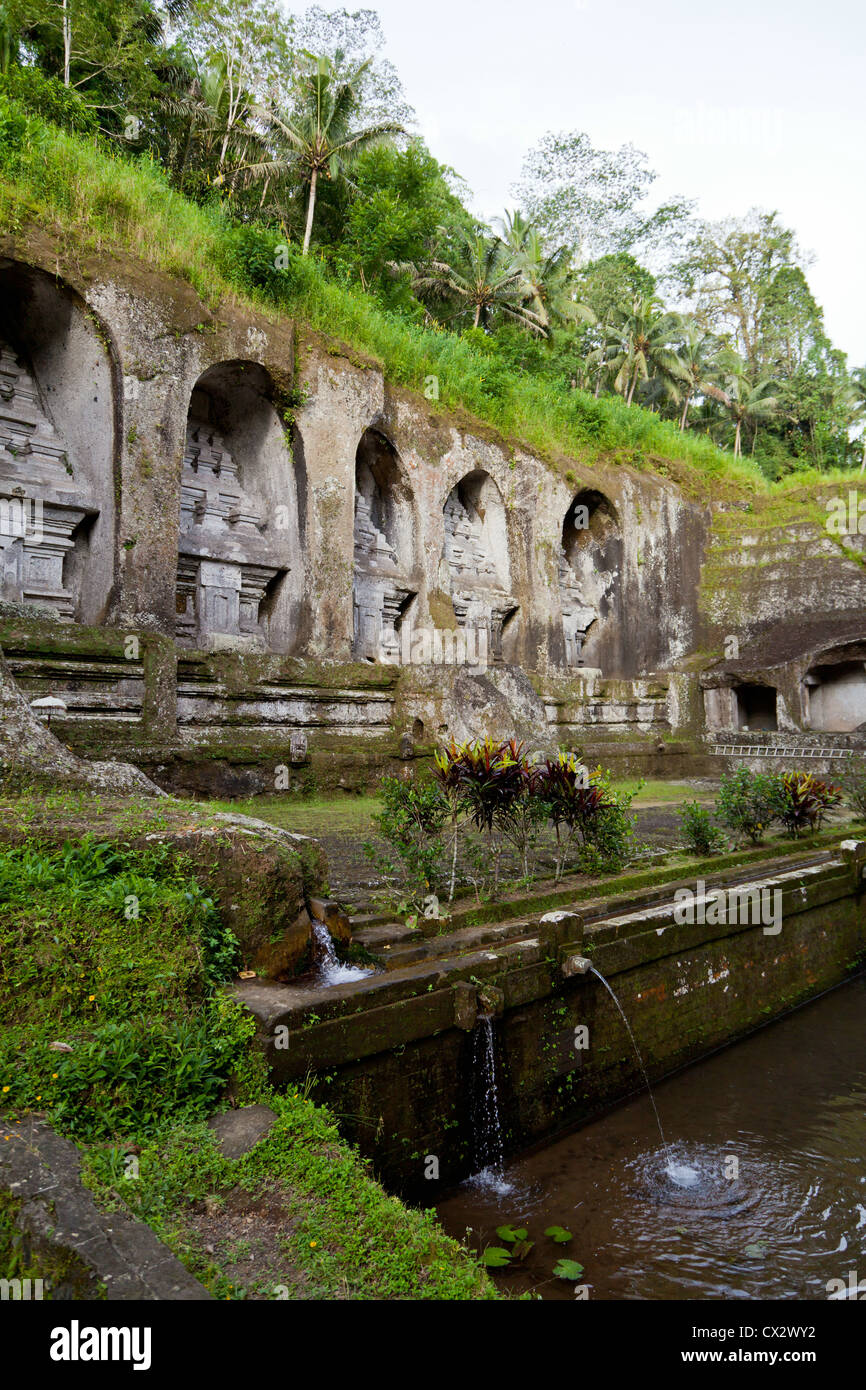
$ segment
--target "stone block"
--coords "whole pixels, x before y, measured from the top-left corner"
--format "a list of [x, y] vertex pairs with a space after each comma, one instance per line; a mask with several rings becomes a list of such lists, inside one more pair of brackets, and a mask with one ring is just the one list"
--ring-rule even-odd
[[216, 1136], [219, 1147], [224, 1156], [231, 1159], [238, 1159], [248, 1152], [263, 1138], [268, 1134], [276, 1120], [276, 1115], [269, 1107], [257, 1104], [214, 1115], [207, 1123]]

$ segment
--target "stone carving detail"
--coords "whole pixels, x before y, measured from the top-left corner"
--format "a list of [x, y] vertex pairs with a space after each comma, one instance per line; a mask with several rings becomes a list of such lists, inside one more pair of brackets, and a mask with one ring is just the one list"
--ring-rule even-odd
[[586, 601], [580, 583], [566, 555], [564, 547], [560, 544], [558, 574], [561, 610], [566, 653], [566, 666], [577, 667], [584, 665], [582, 651], [588, 630], [598, 616], [598, 611]]
[[36, 383], [8, 345], [0, 340], [0, 593], [9, 601], [45, 608], [68, 622], [74, 615], [76, 596], [64, 582], [65, 557], [76, 547], [75, 533], [86, 517], [99, 514], [92, 498], [77, 486], [64, 443], [42, 407]]
[[516, 611], [517, 605], [503, 590], [495, 562], [485, 543], [480, 518], [466, 508], [455, 489], [446, 502], [444, 509], [445, 540], [444, 559], [449, 574], [451, 597], [457, 623], [460, 628], [486, 632], [488, 657], [495, 661], [502, 660], [502, 633], [505, 620]]
[[191, 420], [188, 424], [181, 485], [180, 539], [177, 578], [177, 639], [185, 645], [213, 647], [264, 647], [267, 642], [267, 622], [262, 613], [263, 598], [271, 583], [287, 568], [273, 563], [264, 520], [240, 483], [238, 466], [219, 435], [207, 423]]
[[400, 657], [399, 621], [407, 603], [415, 594], [405, 577], [401, 576], [397, 554], [382, 531], [377, 528], [372, 519], [370, 499], [356, 489], [354, 529], [354, 655], [369, 660], [398, 664]]

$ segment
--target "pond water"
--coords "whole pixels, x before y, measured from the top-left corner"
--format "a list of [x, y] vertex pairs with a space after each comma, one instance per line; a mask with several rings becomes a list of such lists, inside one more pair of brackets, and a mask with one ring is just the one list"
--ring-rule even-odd
[[[501, 1287], [518, 1292], [529, 1289], [548, 1299], [672, 1300], [677, 1299], [820, 1299], [852, 1297], [859, 1278], [866, 1293], [866, 981], [863, 976], [653, 1088], [670, 1150], [664, 1152], [648, 1095], [639, 1096], [596, 1121], [508, 1164], [499, 1184], [468, 1182], [437, 1206], [444, 1229], [478, 1249], [493, 1245], [511, 1248], [496, 1233], [497, 1225], [525, 1228], [533, 1249], [509, 1268], [492, 1272]], [[562, 1256], [585, 1266], [578, 1284], [553, 1277], [553, 1267]], [[571, 1232], [572, 1240], [560, 1245], [543, 1232], [553, 1225]]]

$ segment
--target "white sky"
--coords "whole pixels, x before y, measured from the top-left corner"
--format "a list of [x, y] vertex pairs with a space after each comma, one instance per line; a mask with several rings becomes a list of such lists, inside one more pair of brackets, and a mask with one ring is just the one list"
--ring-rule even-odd
[[661, 199], [675, 193], [698, 200], [697, 215], [712, 218], [745, 213], [751, 205], [776, 209], [816, 259], [808, 275], [833, 342], [849, 354], [849, 366], [866, 363], [866, 4], [861, 0], [538, 0], [356, 0], [379, 12], [393, 60], [432, 153], [464, 177], [475, 195], [474, 210], [487, 219], [515, 203], [508, 190], [518, 176], [524, 153], [548, 130], [586, 130], [595, 146], [611, 149], [630, 141], [645, 152], [659, 177], [652, 191]]

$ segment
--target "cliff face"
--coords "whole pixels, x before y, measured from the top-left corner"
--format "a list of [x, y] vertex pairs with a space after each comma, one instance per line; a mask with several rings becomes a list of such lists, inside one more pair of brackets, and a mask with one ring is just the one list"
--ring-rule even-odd
[[[575, 735], [651, 739], [683, 729], [693, 737], [704, 730], [700, 674], [730, 690], [750, 672], [710, 664], [728, 652], [730, 639], [771, 652], [782, 620], [811, 613], [810, 652], [861, 621], [864, 573], [839, 545], [814, 545], [815, 519], [795, 506], [785, 536], [760, 536], [737, 498], [677, 485], [677, 465], [658, 459], [655, 468], [540, 458], [475, 421], [440, 410], [436, 380], [423, 397], [390, 384], [380, 364], [309, 335], [284, 319], [230, 305], [206, 306], [188, 286], [128, 260], [73, 256], [44, 232], [34, 231], [25, 249], [7, 238], [0, 253], [0, 328], [3, 386], [0, 414], [0, 485], [3, 618], [0, 633], [13, 673], [31, 695], [57, 694], [69, 705], [59, 731], [84, 752], [111, 746], [172, 777], [183, 761], [186, 784], [214, 785], [207, 767], [220, 762], [222, 790], [263, 789], [286, 768], [299, 786], [312, 762], [350, 764], [362, 744], [367, 765], [442, 737], [514, 725], [556, 742]], [[225, 766], [246, 764], [258, 762], [257, 780], [231, 785]]]

